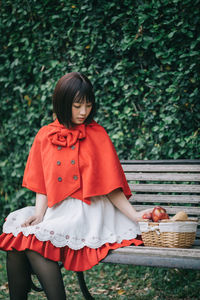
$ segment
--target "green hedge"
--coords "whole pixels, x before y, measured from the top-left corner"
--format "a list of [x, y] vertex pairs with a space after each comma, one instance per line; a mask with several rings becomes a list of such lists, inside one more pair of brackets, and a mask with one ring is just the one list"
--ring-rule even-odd
[[199, 91], [200, 81], [199, 76], [200, 58], [199, 54], [200, 38], [199, 32], [200, 24], [199, 0], [162, 0], [158, 1], [106, 0], [59, 1], [49, 0], [9, 0], [1, 1], [0, 40], [0, 78], [1, 90], [0, 107], [1, 129], [1, 175], [1, 205], [3, 214], [9, 210], [31, 202], [32, 193], [20, 188], [25, 164], [33, 138], [40, 127], [52, 121], [51, 96], [56, 82], [63, 74], [73, 71], [81, 71], [90, 78], [95, 88], [99, 111], [96, 119], [106, 128], [114, 143], [120, 158], [127, 159], [192, 159], [199, 158], [199, 132], [200, 110]]

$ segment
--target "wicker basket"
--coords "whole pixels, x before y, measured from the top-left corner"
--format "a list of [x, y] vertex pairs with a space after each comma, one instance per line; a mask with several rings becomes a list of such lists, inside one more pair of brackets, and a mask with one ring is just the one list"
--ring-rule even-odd
[[195, 240], [198, 221], [197, 219], [189, 219], [186, 221], [181, 221], [163, 220], [159, 223], [152, 222], [143, 220], [144, 221], [139, 222], [140, 227], [142, 234], [142, 239], [145, 246], [154, 247], [158, 247], [181, 248], [188, 248], [192, 246]]

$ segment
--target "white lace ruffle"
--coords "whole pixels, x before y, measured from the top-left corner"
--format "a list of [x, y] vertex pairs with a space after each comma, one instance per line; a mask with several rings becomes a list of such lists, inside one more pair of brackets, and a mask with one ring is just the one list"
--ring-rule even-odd
[[91, 206], [81, 201], [73, 198], [68, 198], [55, 206], [47, 209], [43, 221], [37, 225], [26, 227], [21, 227], [21, 224], [29, 217], [34, 214], [35, 207], [31, 206], [20, 209], [9, 214], [3, 228], [3, 233], [12, 233], [15, 237], [21, 232], [26, 236], [33, 233], [39, 241], [51, 241], [52, 244], [57, 247], [62, 247], [67, 246], [75, 250], [81, 249], [85, 246], [92, 248], [98, 248], [104, 244], [117, 242], [119, 243], [123, 240], [129, 240], [134, 238], [141, 233], [140, 229], [138, 224], [133, 222], [123, 214], [116, 208], [113, 205], [106, 196], [95, 196], [97, 197], [92, 197]]

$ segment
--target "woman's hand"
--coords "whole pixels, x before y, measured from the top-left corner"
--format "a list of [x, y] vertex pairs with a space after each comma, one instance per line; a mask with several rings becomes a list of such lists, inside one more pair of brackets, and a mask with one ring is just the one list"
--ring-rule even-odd
[[29, 217], [21, 226], [23, 227], [32, 226], [40, 223], [41, 222], [42, 222], [44, 216], [47, 208], [48, 207], [47, 202], [47, 196], [42, 194], [37, 193], [36, 196], [35, 214], [34, 215]]
[[34, 216], [36, 215], [29, 217], [22, 225], [21, 223], [21, 227], [26, 227], [35, 225], [40, 223], [40, 221], [41, 223], [43, 219], [43, 215], [39, 216]]
[[140, 211], [136, 212], [136, 217], [137, 221], [141, 221], [142, 217], [145, 213], [151, 213], [153, 210], [153, 208], [149, 208], [151, 209], [147, 209]]

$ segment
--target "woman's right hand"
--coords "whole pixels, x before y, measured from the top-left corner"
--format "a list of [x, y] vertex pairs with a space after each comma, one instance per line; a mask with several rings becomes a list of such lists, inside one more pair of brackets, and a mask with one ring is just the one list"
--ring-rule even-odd
[[41, 221], [42, 223], [43, 217], [42, 215], [36, 216], [38, 215], [34, 215], [30, 217], [22, 224], [21, 223], [21, 227], [26, 227], [35, 225], [40, 223]]
[[21, 223], [21, 227], [26, 227], [35, 225], [40, 223], [41, 222], [42, 222], [44, 216], [47, 208], [48, 207], [47, 202], [47, 196], [42, 194], [36, 193], [36, 201], [35, 210], [35, 214], [27, 219], [22, 225]]

